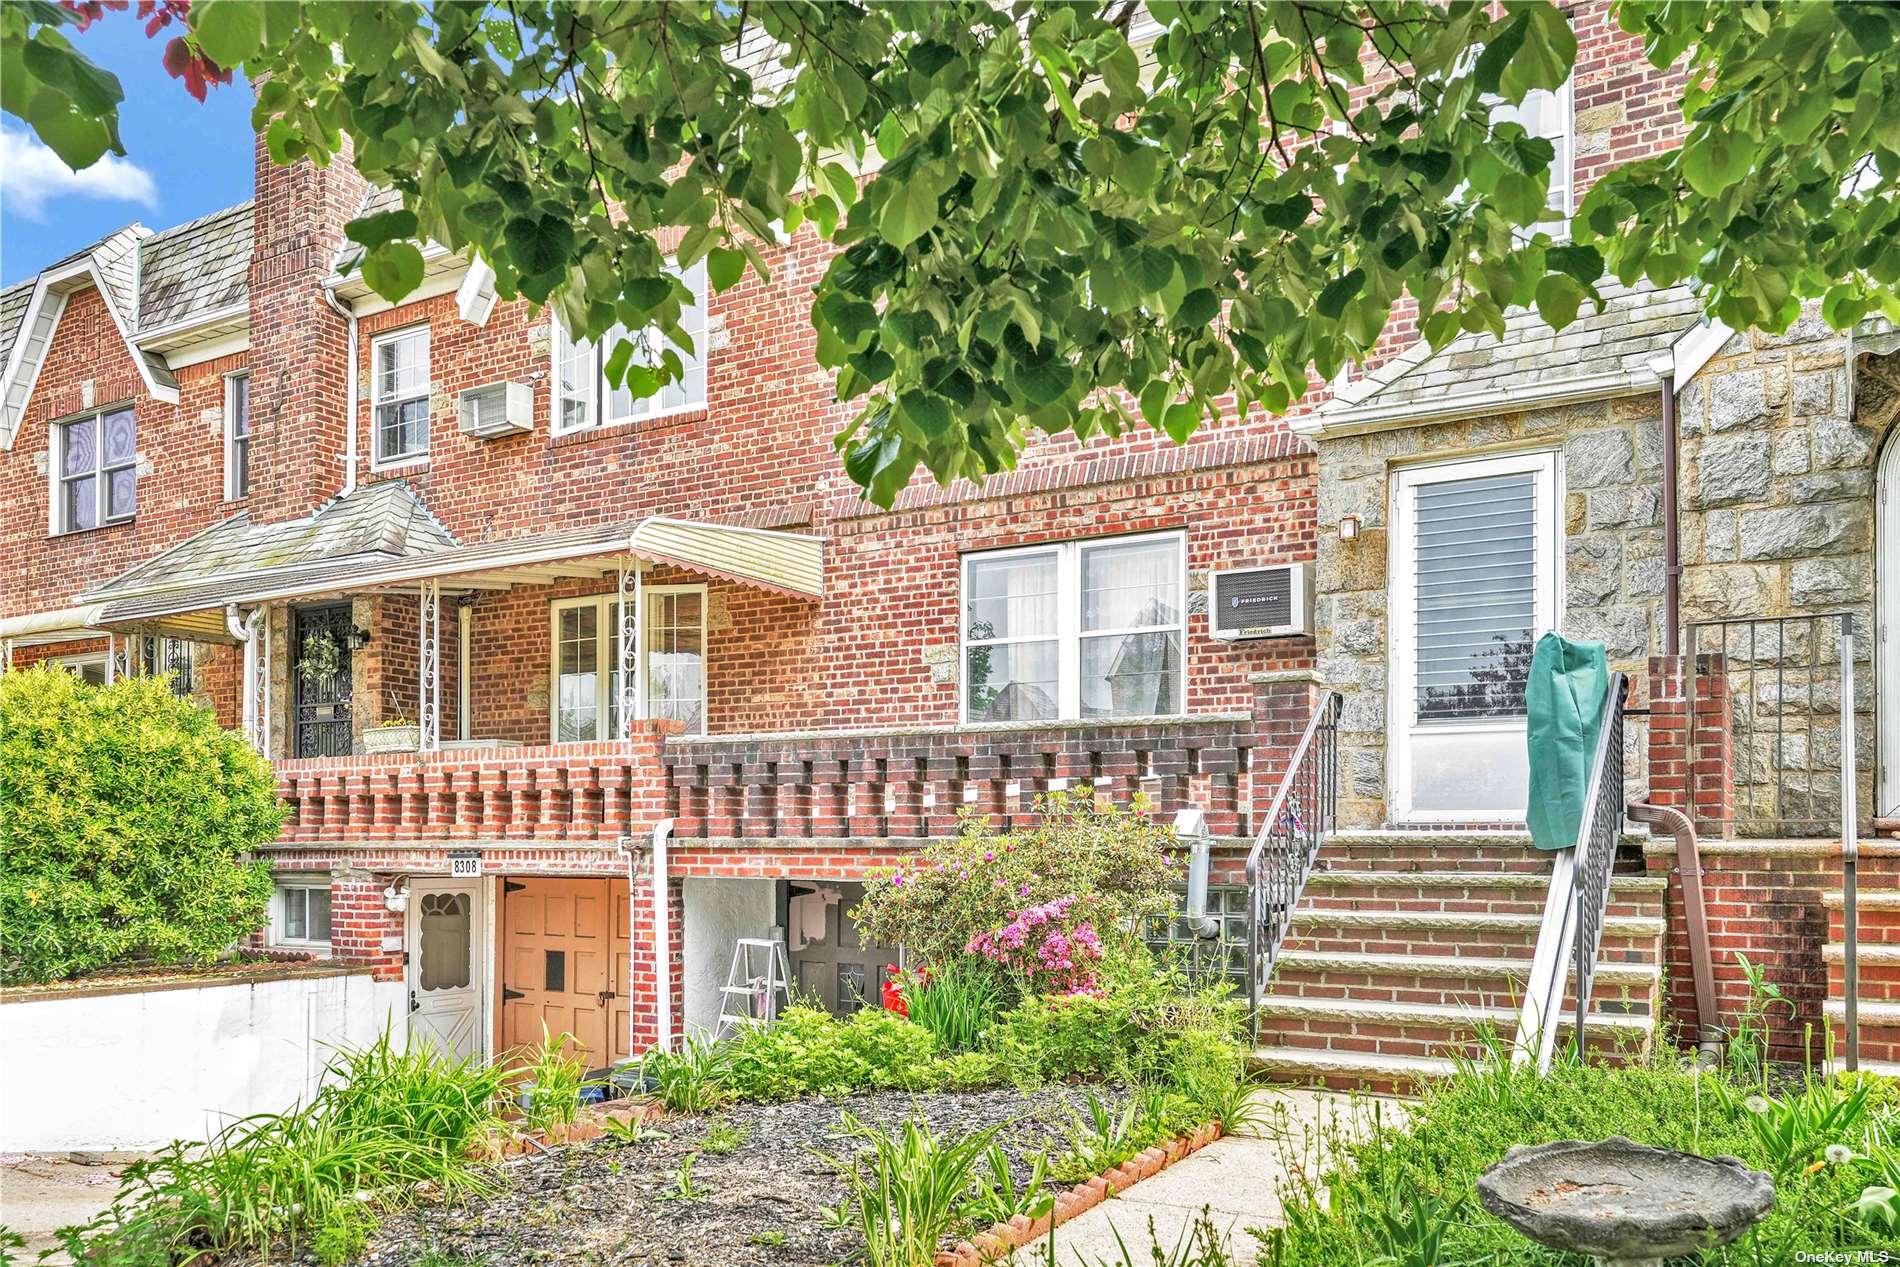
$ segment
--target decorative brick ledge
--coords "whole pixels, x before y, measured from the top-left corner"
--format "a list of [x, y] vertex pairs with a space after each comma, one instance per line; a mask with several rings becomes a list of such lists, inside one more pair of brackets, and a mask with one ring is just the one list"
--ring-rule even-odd
[[1206, 1146], [1223, 1134], [1219, 1121], [1210, 1122], [1185, 1135], [1145, 1150], [1129, 1160], [1057, 1195], [1051, 1212], [1036, 1219], [1020, 1214], [935, 1255], [935, 1267], [978, 1267], [1004, 1258], [1016, 1250], [1028, 1248], [1055, 1228]]

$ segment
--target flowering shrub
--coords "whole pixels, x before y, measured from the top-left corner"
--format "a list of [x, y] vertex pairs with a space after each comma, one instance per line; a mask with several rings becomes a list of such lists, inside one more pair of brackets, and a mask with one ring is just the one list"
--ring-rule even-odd
[[1021, 913], [1065, 898], [1084, 905], [1100, 956], [1113, 956], [1135, 948], [1140, 917], [1171, 910], [1180, 867], [1172, 831], [1151, 821], [1139, 801], [1133, 809], [1099, 808], [1083, 795], [1052, 791], [1037, 800], [1042, 820], [1028, 830], [995, 834], [981, 816], [968, 817], [958, 837], [936, 841], [903, 865], [871, 873], [865, 898], [851, 914], [867, 944], [902, 945], [927, 964], [943, 964], [969, 952], [978, 935], [999, 933]]
[[1104, 952], [1090, 916], [1096, 902], [1069, 896], [1021, 909], [1002, 927], [973, 936], [965, 951], [1024, 977], [1032, 993], [1079, 994], [1097, 991], [1097, 969]]

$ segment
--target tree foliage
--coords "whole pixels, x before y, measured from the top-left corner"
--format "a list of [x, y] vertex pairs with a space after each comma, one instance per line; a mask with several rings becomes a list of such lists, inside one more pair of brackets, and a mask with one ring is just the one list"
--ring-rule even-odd
[[[1179, 441], [1224, 412], [1284, 409], [1374, 346], [1398, 304], [1414, 304], [1435, 347], [1466, 331], [1501, 331], [1507, 309], [1530, 306], [1561, 327], [1595, 299], [1601, 277], [1699, 282], [1707, 310], [1734, 325], [1785, 329], [1804, 298], [1822, 298], [1837, 325], [1879, 308], [1900, 316], [1894, 190], [1900, 171], [1900, 6], [1873, 2], [1692, 4], [1621, 0], [1617, 16], [1659, 66], [1687, 64], [1689, 141], [1679, 153], [1626, 165], [1592, 191], [1567, 239], [1545, 205], [1554, 147], [1492, 110], [1566, 81], [1576, 57], [1576, 35], [1550, 0], [1233, 0], [1227, 3], [942, 0], [937, 3], [706, 0], [642, 3], [197, 0], [188, 17], [199, 52], [260, 82], [254, 117], [277, 161], [328, 160], [348, 139], [364, 174], [401, 190], [405, 206], [352, 224], [367, 281], [393, 299], [418, 284], [427, 239], [486, 258], [502, 294], [555, 304], [574, 331], [598, 337], [619, 321], [651, 345], [615, 355], [608, 373], [647, 395], [678, 374], [684, 288], [671, 275], [663, 234], [679, 267], [704, 260], [715, 289], [768, 272], [776, 242], [808, 225], [837, 247], [811, 306], [820, 357], [858, 413], [838, 441], [850, 476], [886, 505], [922, 464], [940, 482], [1008, 469], [1033, 433], [1115, 434], [1144, 423]], [[21, 116], [76, 163], [98, 155], [48, 123], [64, 84], [74, 113], [111, 119], [107, 92], [69, 65], [50, 26], [6, 10], [7, 65], [38, 41], [39, 94]]]
[[269, 764], [237, 734], [220, 729], [209, 709], [176, 698], [161, 679], [125, 677], [105, 687], [89, 686], [62, 669], [43, 666], [0, 674], [0, 976], [9, 981], [58, 979], [124, 962], [207, 962], [262, 923], [272, 889], [267, 864], [244, 856], [275, 837], [283, 819]]

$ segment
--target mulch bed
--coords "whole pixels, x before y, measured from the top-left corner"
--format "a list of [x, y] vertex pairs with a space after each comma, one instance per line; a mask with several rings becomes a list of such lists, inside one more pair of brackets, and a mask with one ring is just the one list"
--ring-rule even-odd
[[[373, 1238], [364, 1267], [411, 1267], [424, 1261], [508, 1264], [578, 1263], [721, 1267], [823, 1267], [848, 1260], [858, 1248], [855, 1233], [825, 1227], [818, 1207], [840, 1201], [844, 1188], [812, 1148], [836, 1154], [849, 1145], [836, 1132], [840, 1111], [889, 1126], [920, 1115], [939, 1133], [968, 1133], [1001, 1123], [1014, 1123], [999, 1135], [1021, 1182], [1029, 1174], [1025, 1157], [1065, 1145], [1072, 1111], [1085, 1112], [1086, 1088], [1054, 1087], [1026, 1095], [1009, 1088], [969, 1093], [874, 1093], [840, 1099], [734, 1107], [716, 1116], [662, 1119], [653, 1125], [669, 1137], [621, 1146], [610, 1138], [554, 1149], [552, 1156], [513, 1158], [498, 1167], [505, 1189], [495, 1196], [450, 1207], [423, 1207], [391, 1220]], [[720, 1156], [700, 1149], [707, 1129], [720, 1119], [745, 1132], [736, 1150]], [[691, 1185], [705, 1194], [696, 1200], [662, 1200], [660, 1194], [674, 1188], [682, 1161], [697, 1151]]]

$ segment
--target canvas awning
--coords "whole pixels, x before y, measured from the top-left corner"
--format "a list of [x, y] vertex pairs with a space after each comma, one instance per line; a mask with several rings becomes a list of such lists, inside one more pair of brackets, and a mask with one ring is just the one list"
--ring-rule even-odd
[[99, 612], [99, 605], [77, 606], [0, 618], [0, 639], [20, 646], [35, 645], [101, 637], [107, 630], [93, 626]]
[[[632, 523], [552, 532], [502, 541], [441, 548], [406, 556], [354, 554], [260, 568], [238, 565], [211, 575], [193, 575], [131, 591], [117, 585], [85, 597], [99, 600], [96, 619], [104, 627], [177, 629], [185, 621], [221, 637], [223, 607], [365, 592], [410, 592], [423, 582], [436, 582], [444, 591], [498, 589], [578, 577], [601, 577], [643, 564], [671, 565], [797, 598], [822, 596], [822, 542], [808, 535], [653, 517]], [[163, 575], [162, 567], [146, 575]]]

